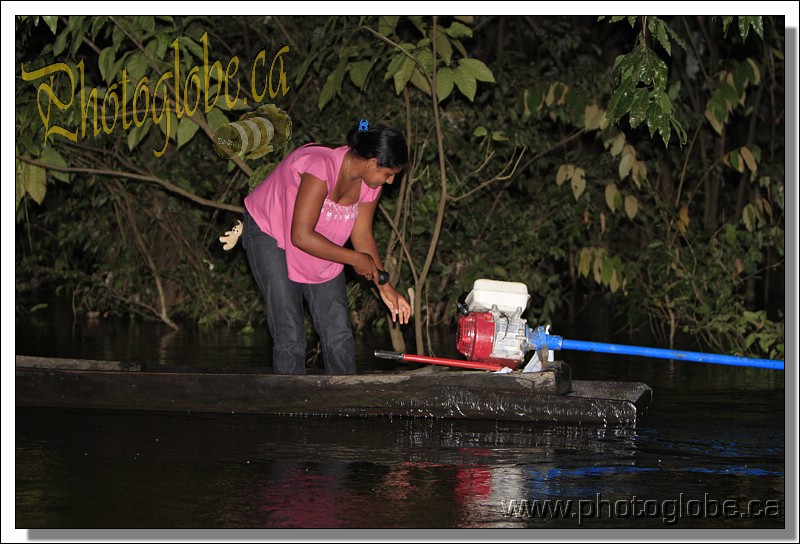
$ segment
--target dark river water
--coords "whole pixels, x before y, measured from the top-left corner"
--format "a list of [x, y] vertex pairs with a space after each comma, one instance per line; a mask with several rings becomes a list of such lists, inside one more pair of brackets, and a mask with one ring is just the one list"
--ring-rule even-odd
[[[245, 533], [255, 538], [362, 538], [362, 532], [340, 533], [329, 529], [367, 529], [370, 538], [475, 539], [598, 537], [597, 529], [639, 529], [643, 533], [616, 533], [618, 538], [660, 536], [673, 539], [677, 529], [713, 529], [715, 538], [784, 538], [787, 530], [797, 530], [796, 384], [786, 390], [783, 371], [561, 351], [558, 358], [571, 365], [573, 379], [641, 381], [654, 390], [653, 402], [635, 428], [422, 418], [273, 416], [234, 414], [134, 413], [17, 407], [15, 419], [15, 525], [32, 539], [61, 538], [65, 529], [104, 530], [107, 537], [132, 538], [153, 536], [148, 530], [179, 529], [153, 538], [240, 538], [239, 529], [271, 529]], [[269, 348], [265, 329], [248, 336], [229, 331], [169, 333], [157, 325], [112, 322], [80, 323], [45, 312], [34, 320], [16, 325], [16, 354], [122, 360], [154, 366], [264, 366]], [[608, 335], [607, 327], [593, 320], [552, 332], [566, 338], [624, 343]], [[386, 370], [387, 362], [374, 360], [373, 349], [392, 349], [383, 339], [359, 338], [359, 371]], [[442, 346], [455, 343], [445, 331]], [[532, 533], [506, 529], [559, 530]], [[693, 538], [703, 538], [710, 533], [692, 532]], [[77, 534], [93, 539], [94, 532]], [[447, 529], [445, 533], [418, 530]]]

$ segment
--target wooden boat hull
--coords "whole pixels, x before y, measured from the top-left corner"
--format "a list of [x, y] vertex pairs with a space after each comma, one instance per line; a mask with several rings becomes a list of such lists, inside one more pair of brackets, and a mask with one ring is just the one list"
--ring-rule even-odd
[[114, 362], [16, 356], [16, 405], [129, 410], [310, 415], [372, 416], [378, 415], [533, 421], [555, 423], [583, 423], [632, 426], [652, 398], [652, 390], [643, 383], [572, 381], [568, 365], [558, 361], [542, 372], [501, 374], [473, 371], [414, 372], [398, 374], [364, 374], [349, 376], [308, 375], [288, 376], [260, 373], [146, 372]]

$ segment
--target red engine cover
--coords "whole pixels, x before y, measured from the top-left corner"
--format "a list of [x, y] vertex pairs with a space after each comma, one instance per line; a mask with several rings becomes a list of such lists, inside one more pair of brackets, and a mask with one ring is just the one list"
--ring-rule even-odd
[[488, 312], [473, 312], [459, 318], [457, 329], [457, 350], [466, 356], [468, 360], [485, 362], [495, 360], [490, 357], [493, 350], [494, 334], [495, 327], [492, 314]]

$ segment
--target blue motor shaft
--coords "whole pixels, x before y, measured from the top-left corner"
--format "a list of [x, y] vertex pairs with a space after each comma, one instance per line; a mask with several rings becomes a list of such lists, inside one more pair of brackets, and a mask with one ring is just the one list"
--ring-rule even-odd
[[563, 339], [562, 337], [548, 334], [544, 328], [540, 326], [528, 332], [528, 342], [532, 349], [539, 350], [546, 346], [550, 350], [561, 350], [559, 349], [639, 356], [643, 357], [709, 363], [739, 366], [784, 370], [784, 360], [759, 359], [736, 356], [646, 347]]

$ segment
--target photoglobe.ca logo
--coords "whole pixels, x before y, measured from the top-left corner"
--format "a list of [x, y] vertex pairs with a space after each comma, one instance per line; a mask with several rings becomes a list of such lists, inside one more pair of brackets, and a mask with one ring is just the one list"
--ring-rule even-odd
[[782, 508], [779, 499], [754, 499], [741, 503], [737, 500], [731, 499], [721, 500], [710, 497], [708, 493], [704, 494], [702, 499], [688, 498], [681, 492], [677, 499], [658, 500], [642, 498], [635, 496], [629, 499], [611, 500], [602, 498], [600, 492], [592, 499], [521, 499], [501, 500], [501, 508], [504, 516], [531, 519], [575, 519], [581, 526], [585, 520], [618, 519], [659, 519], [666, 525], [674, 525], [685, 519], [712, 519], [716, 518], [755, 519], [764, 518], [777, 519], [781, 517]]
[[[45, 129], [44, 136], [45, 143], [51, 135], [61, 136], [75, 142], [87, 136], [87, 120], [91, 119], [92, 135], [111, 134], [119, 121], [125, 131], [134, 126], [140, 129], [150, 117], [155, 125], [164, 124], [165, 139], [162, 148], [152, 150], [156, 157], [163, 156], [174, 128], [170, 126], [173, 112], [179, 121], [184, 115], [192, 117], [199, 109], [208, 114], [223, 96], [228, 109], [248, 103], [245, 97], [240, 98], [241, 82], [236, 77], [240, 64], [238, 56], [231, 57], [224, 71], [220, 60], [210, 62], [208, 36], [205, 32], [200, 39], [203, 46], [202, 66], [191, 66], [183, 79], [181, 72], [181, 53], [178, 37], [171, 44], [173, 55], [173, 69], [164, 72], [151, 87], [151, 81], [146, 75], [133, 82], [126, 69], [122, 70], [121, 78], [108, 86], [100, 101], [97, 86], [86, 92], [84, 60], [77, 63], [79, 82], [70, 64], [58, 62], [28, 72], [21, 65], [21, 77], [25, 82], [50, 77], [37, 85], [37, 108]], [[273, 99], [280, 93], [284, 97], [289, 90], [283, 57], [290, 49], [285, 45], [274, 56], [268, 70], [265, 50], [258, 51], [250, 69], [251, 95], [257, 104], [261, 104], [268, 94]], [[77, 105], [80, 109], [80, 127], [64, 127], [53, 122], [54, 109], [65, 113]], [[55, 82], [63, 75], [68, 79], [67, 96], [59, 97]], [[75, 102], [76, 84], [79, 84], [80, 103]], [[216, 89], [211, 100], [212, 79], [216, 81]]]
[[229, 159], [236, 157], [248, 159], [257, 159], [282, 146], [291, 138], [292, 130], [291, 117], [272, 103], [260, 107], [255, 111], [244, 114], [237, 122], [226, 124], [218, 128], [213, 135], [213, 146], [219, 156]]

